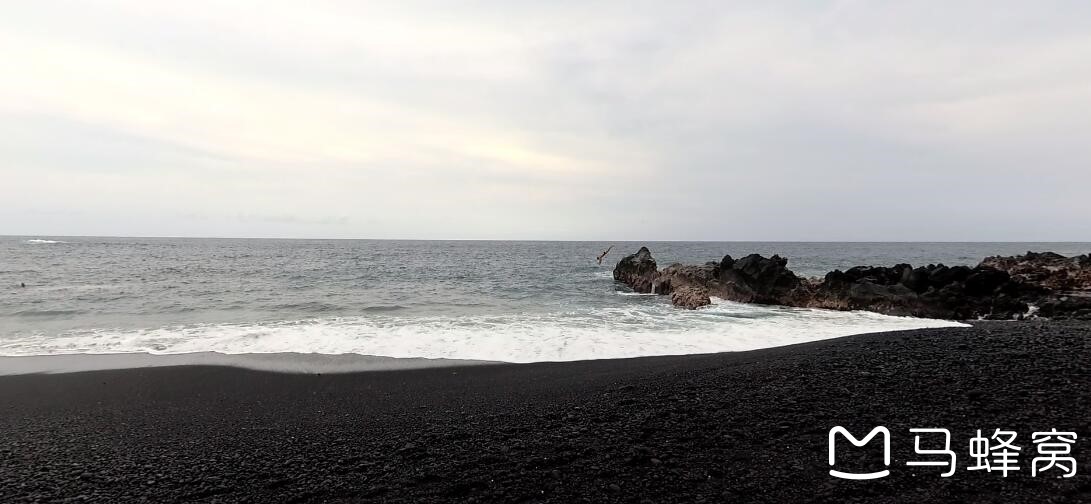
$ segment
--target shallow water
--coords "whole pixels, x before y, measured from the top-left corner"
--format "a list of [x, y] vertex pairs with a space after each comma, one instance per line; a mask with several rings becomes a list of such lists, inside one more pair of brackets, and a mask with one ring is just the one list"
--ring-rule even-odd
[[1091, 244], [969, 243], [797, 243], [711, 242], [619, 243], [600, 267], [593, 258], [610, 243], [437, 241], [171, 239], [133, 238], [0, 237], [0, 355], [137, 352], [166, 353], [202, 352], [243, 353], [293, 352], [491, 360], [521, 362], [745, 350], [873, 331], [956, 325], [951, 322], [717, 302], [713, 307], [693, 312], [674, 309], [665, 297], [635, 295], [613, 281], [609, 271], [619, 258], [646, 244], [661, 265], [717, 260], [725, 254], [778, 253], [789, 258], [789, 268], [808, 276], [862, 264], [976, 264], [983, 256], [1049, 249], [1066, 254], [1087, 253]]

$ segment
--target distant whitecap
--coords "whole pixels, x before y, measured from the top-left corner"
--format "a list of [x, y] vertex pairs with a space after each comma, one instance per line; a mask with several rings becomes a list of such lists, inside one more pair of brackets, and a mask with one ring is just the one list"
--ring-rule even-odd
[[67, 242], [58, 240], [38, 239], [29, 239], [24, 242], [28, 244], [58, 244], [69, 243]]

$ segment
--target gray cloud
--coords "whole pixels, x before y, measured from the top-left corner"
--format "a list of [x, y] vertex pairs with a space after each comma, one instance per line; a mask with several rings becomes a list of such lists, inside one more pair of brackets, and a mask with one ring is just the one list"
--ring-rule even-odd
[[1091, 184], [1091, 117], [1091, 6], [1083, 2], [696, 2], [682, 6], [653, 2], [463, 2], [456, 6], [424, 2], [232, 3], [161, 4], [118, 0], [97, 4], [42, 1], [14, 6], [0, 23], [5, 78], [0, 79], [0, 173], [9, 192], [0, 202], [0, 233], [421, 238], [804, 240], [1087, 240], [1091, 235], [1091, 204], [1081, 189]]

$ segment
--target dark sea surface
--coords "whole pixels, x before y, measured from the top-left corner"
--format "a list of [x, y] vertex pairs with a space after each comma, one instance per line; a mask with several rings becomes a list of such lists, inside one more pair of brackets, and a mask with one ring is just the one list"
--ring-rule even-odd
[[[208, 351], [228, 353], [298, 352], [353, 353], [399, 357], [440, 357], [518, 361], [559, 360], [750, 349], [878, 330], [951, 325], [945, 322], [850, 313], [754, 306], [723, 302], [695, 313], [676, 310], [663, 297], [635, 295], [613, 282], [610, 272], [618, 259], [646, 245], [662, 267], [674, 262], [697, 263], [753, 253], [788, 256], [790, 268], [802, 275], [819, 276], [832, 269], [864, 265], [922, 264], [934, 263], [974, 265], [985, 256], [1051, 250], [1067, 255], [1091, 252], [1089, 243], [993, 243], [601, 242], [300, 240], [40, 237], [0, 237], [0, 355], [132, 352], [173, 353]], [[616, 246], [600, 267], [594, 258], [610, 244]]]

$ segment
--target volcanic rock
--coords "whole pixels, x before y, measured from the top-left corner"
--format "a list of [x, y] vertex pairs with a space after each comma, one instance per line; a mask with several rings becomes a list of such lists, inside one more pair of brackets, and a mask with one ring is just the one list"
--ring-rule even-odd
[[1061, 318], [1091, 318], [1091, 257], [1085, 255], [1071, 258], [1052, 253], [1029, 253], [1025, 256], [988, 258], [977, 267], [934, 265], [915, 268], [906, 263], [890, 267], [858, 266], [845, 271], [833, 270], [820, 280], [803, 279], [787, 268], [788, 259], [775, 255], [767, 258], [755, 253], [736, 260], [727, 254], [721, 261], [695, 265], [673, 264], [659, 272], [648, 248], [642, 247], [636, 254], [623, 258], [614, 270], [614, 278], [638, 291], [672, 295], [672, 303], [685, 309], [706, 305], [709, 295], [740, 302], [842, 310], [865, 310], [892, 315], [950, 319], [1019, 319], [1032, 315]]
[[794, 290], [801, 286], [802, 282], [791, 270], [787, 269], [787, 259], [774, 255], [768, 259], [755, 253], [734, 261], [730, 269], [724, 269], [721, 261], [720, 283], [735, 294], [730, 296], [734, 300], [767, 304], [778, 304], [782, 300], [791, 296]]
[[1074, 257], [1068, 257], [1050, 252], [1028, 252], [1024, 255], [1008, 257], [995, 256], [986, 258], [981, 262], [981, 266], [988, 266], [1006, 272], [1014, 278], [1027, 283], [1035, 284], [1048, 289], [1063, 291], [1091, 291], [1091, 256], [1086, 254]]
[[636, 254], [626, 256], [620, 260], [613, 271], [613, 278], [631, 287], [635, 292], [644, 293], [653, 293], [653, 283], [658, 275], [658, 267], [649, 250], [645, 247], [641, 247]]
[[701, 287], [685, 286], [674, 290], [671, 294], [671, 303], [675, 306], [687, 309], [694, 309], [711, 304], [708, 289]]

